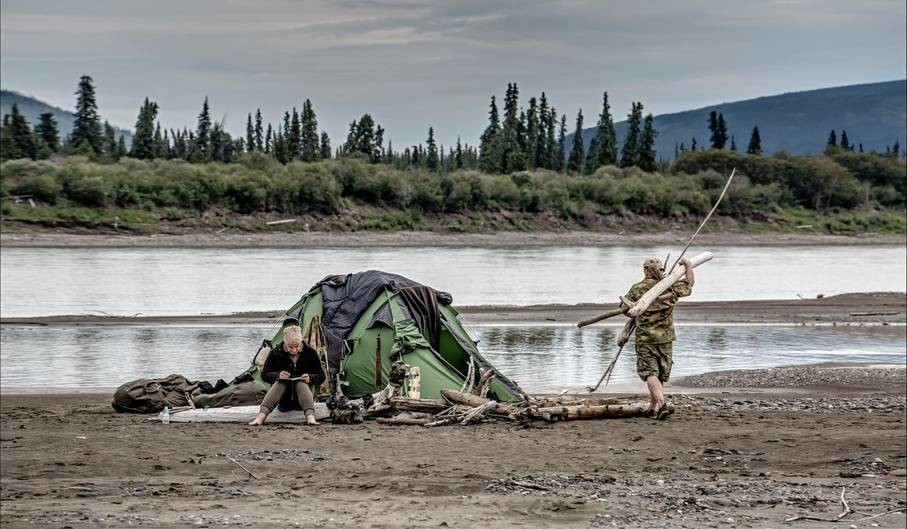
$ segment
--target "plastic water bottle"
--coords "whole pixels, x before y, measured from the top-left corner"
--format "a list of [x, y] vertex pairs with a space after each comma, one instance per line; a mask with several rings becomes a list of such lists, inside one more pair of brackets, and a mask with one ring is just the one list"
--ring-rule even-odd
[[162, 424], [169, 424], [170, 420], [171, 412], [169, 408], [165, 406], [160, 415], [161, 419]]

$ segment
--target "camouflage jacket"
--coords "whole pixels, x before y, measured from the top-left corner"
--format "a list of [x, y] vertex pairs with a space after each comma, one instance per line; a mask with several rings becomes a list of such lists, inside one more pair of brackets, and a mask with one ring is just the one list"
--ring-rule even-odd
[[[635, 333], [637, 343], [658, 344], [672, 342], [676, 339], [673, 322], [673, 314], [674, 306], [679, 298], [691, 295], [691, 287], [686, 280], [680, 280], [664, 293], [673, 293], [672, 299], [658, 300], [654, 301], [645, 312], [637, 317], [637, 325]], [[630, 301], [634, 302], [638, 300], [659, 281], [652, 279], [645, 279], [632, 286], [625, 297]]]

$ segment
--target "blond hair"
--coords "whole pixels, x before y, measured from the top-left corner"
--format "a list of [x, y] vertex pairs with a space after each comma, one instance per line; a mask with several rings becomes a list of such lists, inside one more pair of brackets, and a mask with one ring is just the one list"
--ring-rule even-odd
[[302, 331], [300, 327], [296, 325], [292, 325], [287, 327], [283, 331], [283, 341], [284, 345], [289, 346], [297, 346], [301, 345], [302, 341]]

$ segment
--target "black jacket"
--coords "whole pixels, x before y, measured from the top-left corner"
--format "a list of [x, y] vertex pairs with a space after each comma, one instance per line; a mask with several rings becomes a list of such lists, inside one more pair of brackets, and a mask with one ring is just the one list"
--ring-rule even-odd
[[[320, 386], [326, 378], [316, 351], [307, 344], [303, 344], [302, 349], [294, 365], [282, 343], [270, 352], [262, 370], [262, 379], [269, 384], [277, 383], [279, 372], [284, 371], [289, 372], [291, 378], [299, 377], [304, 374], [308, 374], [310, 378], [309, 385], [313, 387]], [[282, 408], [296, 408], [299, 404], [294, 391], [286, 391], [283, 396], [280, 403]]]

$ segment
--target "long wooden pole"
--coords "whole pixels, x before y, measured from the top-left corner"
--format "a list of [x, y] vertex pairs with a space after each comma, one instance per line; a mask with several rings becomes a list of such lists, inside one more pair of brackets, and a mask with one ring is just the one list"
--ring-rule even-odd
[[720, 195], [706, 217], [695, 231], [686, 245], [667, 273], [670, 274], [681, 260], [695, 238], [703, 227], [708, 221], [717, 208], [726, 193], [735, 174], [737, 168], [733, 168], [731, 173]]

